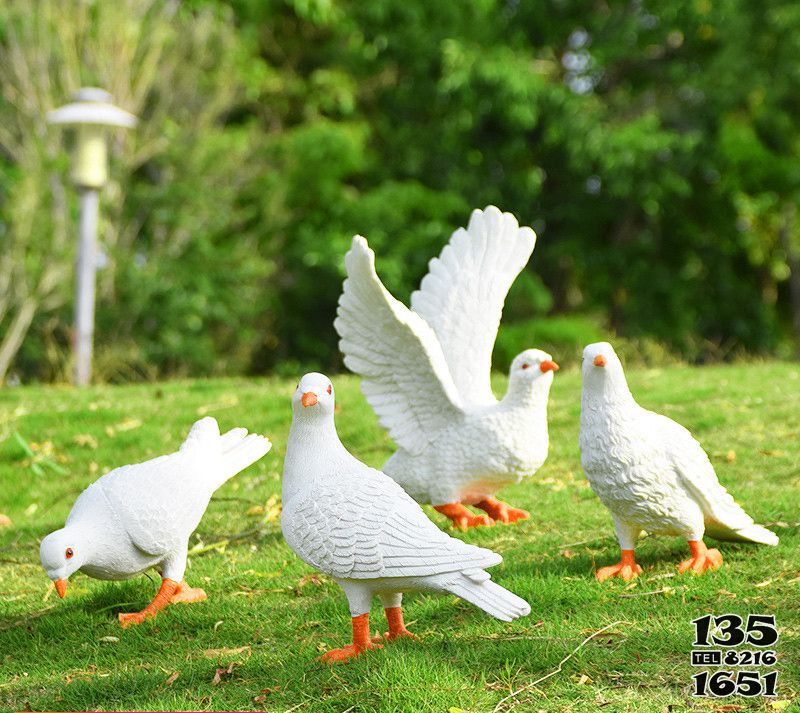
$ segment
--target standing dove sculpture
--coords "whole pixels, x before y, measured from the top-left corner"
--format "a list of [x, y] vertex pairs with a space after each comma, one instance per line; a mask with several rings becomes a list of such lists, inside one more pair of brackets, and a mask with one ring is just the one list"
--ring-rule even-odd
[[[393, 297], [377, 277], [374, 254], [363, 237], [355, 236], [345, 259], [347, 274], [335, 321], [346, 366], [362, 377], [362, 391], [398, 447], [382, 469], [420, 503], [430, 503], [460, 528], [526, 519], [530, 514], [493, 497], [498, 490], [536, 472], [546, 460], [548, 449], [547, 404], [554, 373], [559, 367], [548, 353], [531, 348], [516, 356], [510, 366], [508, 390], [501, 402], [494, 397], [490, 383], [491, 356], [506, 294], [532, 253], [537, 237], [529, 227], [520, 228], [514, 216], [491, 206], [473, 212], [466, 230], [458, 229], [438, 257], [430, 261], [428, 274], [411, 297], [411, 310]], [[482, 509], [487, 515], [474, 515], [464, 504]]]
[[221, 436], [216, 419], [206, 417], [195, 423], [179, 451], [138, 464], [117, 468], [103, 476], [83, 491], [74, 504], [64, 527], [46, 536], [40, 546], [41, 563], [61, 598], [65, 596], [68, 578], [79, 570], [94, 578], [105, 580], [123, 580], [132, 578], [153, 567], [161, 571], [162, 583], [156, 597], [144, 610], [136, 613], [121, 613], [118, 618], [123, 627], [140, 623], [171, 603], [203, 601], [207, 596], [202, 589], [190, 588], [184, 579], [189, 538], [199, 523], [214, 492], [229, 479], [265, 455], [272, 446], [267, 438], [236, 428]]
[[282, 530], [289, 547], [306, 563], [334, 579], [345, 592], [351, 613], [353, 644], [326, 652], [322, 659], [327, 662], [344, 661], [378, 645], [370, 638], [369, 613], [373, 597], [377, 595], [383, 604], [389, 629], [382, 641], [412, 636], [405, 627], [401, 608], [402, 592], [415, 590], [451, 592], [504, 622], [529, 614], [531, 608], [526, 601], [491, 581], [485, 568], [501, 563], [502, 557], [492, 551], [465, 543], [442, 532], [402, 488], [383, 473], [365, 465], [348, 452], [339, 439], [334, 422], [335, 397], [331, 381], [320, 373], [303, 375], [292, 400], [293, 418], [288, 440], [282, 480]]
[[686, 429], [665, 416], [648, 411], [637, 404], [630, 391], [619, 359], [609, 343], [596, 343], [586, 347], [583, 354], [580, 441], [582, 466], [594, 491], [610, 511], [621, 552], [621, 563], [599, 569], [595, 575], [600, 582], [613, 576], [630, 581], [643, 571], [634, 558], [635, 544], [642, 530], [652, 533], [684, 537], [688, 542], [692, 557], [680, 563], [679, 572], [690, 571], [699, 574], [722, 565], [722, 557], [718, 549], [708, 549], [703, 540], [704, 533], [722, 541], [738, 541], [776, 545], [779, 539], [774, 533], [756, 524], [720, 483], [705, 451]]

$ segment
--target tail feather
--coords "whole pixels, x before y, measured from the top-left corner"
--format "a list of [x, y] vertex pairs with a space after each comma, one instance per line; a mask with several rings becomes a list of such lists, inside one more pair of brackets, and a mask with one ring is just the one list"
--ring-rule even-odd
[[465, 574], [449, 584], [444, 589], [476, 606], [497, 619], [507, 622], [529, 614], [531, 610], [529, 604], [521, 598], [487, 578], [482, 581], [476, 581], [478, 579], [473, 573]]
[[739, 528], [732, 528], [717, 522], [715, 523], [707, 523], [706, 528], [706, 533], [710, 536], [721, 541], [748, 542], [773, 546], [779, 544], [779, 538], [775, 533], [762, 526], [753, 523]]
[[232, 429], [221, 436], [221, 441], [220, 441], [223, 452], [237, 445], [248, 433], [247, 429], [241, 427]]
[[235, 429], [222, 436], [223, 448], [221, 459], [221, 466], [218, 479], [218, 487], [235, 475], [260, 459], [270, 450], [272, 445], [268, 438], [257, 434], [241, 435], [236, 443], [232, 435], [235, 431], [248, 432], [244, 429]]

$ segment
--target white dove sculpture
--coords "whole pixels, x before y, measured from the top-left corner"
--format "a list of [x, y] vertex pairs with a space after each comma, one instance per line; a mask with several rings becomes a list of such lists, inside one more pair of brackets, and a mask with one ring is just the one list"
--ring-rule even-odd
[[123, 627], [140, 623], [171, 603], [201, 601], [207, 597], [203, 590], [188, 587], [184, 579], [189, 537], [198, 525], [214, 492], [229, 479], [265, 455], [272, 446], [267, 438], [236, 428], [221, 436], [215, 419], [207, 417], [195, 422], [179, 451], [138, 464], [116, 468], [100, 478], [81, 493], [68, 516], [65, 527], [46, 536], [40, 545], [40, 560], [49, 578], [54, 581], [59, 597], [65, 597], [68, 577], [79, 570], [94, 578], [105, 580], [131, 579], [153, 567], [161, 570], [162, 584], [154, 600], [140, 613], [120, 613], [119, 620]]
[[595, 576], [601, 581], [614, 576], [630, 581], [643, 571], [634, 558], [635, 543], [643, 529], [649, 533], [684, 537], [688, 542], [692, 557], [679, 565], [679, 572], [690, 571], [699, 574], [722, 565], [722, 557], [718, 549], [708, 549], [703, 540], [704, 533], [718, 540], [750, 542], [776, 546], [778, 538], [774, 533], [756, 524], [719, 482], [705, 451], [686, 429], [667, 417], [648, 411], [637, 404], [630, 391], [619, 359], [609, 343], [596, 343], [586, 347], [583, 353], [580, 440], [582, 466], [594, 491], [610, 511], [621, 552], [620, 564], [599, 569]]
[[[347, 272], [335, 322], [346, 366], [362, 377], [362, 392], [399, 448], [382, 468], [420, 503], [430, 503], [460, 528], [526, 519], [530, 515], [493, 497], [498, 490], [536, 472], [546, 459], [548, 450], [547, 404], [556, 364], [548, 353], [530, 348], [513, 358], [506, 395], [498, 402], [490, 386], [491, 356], [508, 288], [527, 263], [537, 239], [530, 227], [520, 228], [514, 216], [491, 206], [473, 212], [467, 229], [458, 229], [438, 257], [430, 261], [428, 274], [411, 297], [411, 310], [393, 297], [375, 274], [375, 256], [364, 238], [356, 235], [344, 260]], [[488, 515], [474, 515], [463, 504], [474, 505]]]
[[414, 590], [445, 591], [457, 595], [500, 620], [509, 621], [528, 614], [531, 608], [524, 600], [491, 581], [485, 568], [501, 563], [502, 557], [494, 552], [465, 543], [442, 532], [400, 486], [380, 471], [370, 468], [348, 452], [339, 440], [334, 421], [334, 393], [331, 381], [320, 373], [310, 373], [302, 377], [292, 400], [293, 415], [283, 471], [281, 527], [288, 545], [303, 561], [334, 579], [346, 593], [352, 618], [353, 644], [327, 652], [322, 659], [328, 662], [344, 661], [378, 645], [370, 638], [369, 613], [373, 597], [377, 594], [383, 604], [389, 628], [385, 640], [412, 636], [405, 627], [401, 607], [402, 592]]

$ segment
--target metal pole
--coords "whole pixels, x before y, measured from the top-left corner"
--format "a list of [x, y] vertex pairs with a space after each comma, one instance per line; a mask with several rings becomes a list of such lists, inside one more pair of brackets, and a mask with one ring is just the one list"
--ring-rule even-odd
[[80, 188], [79, 239], [76, 270], [75, 333], [75, 363], [74, 382], [78, 387], [90, 383], [93, 342], [95, 298], [95, 278], [97, 261], [96, 246], [99, 194], [97, 190], [92, 188]]

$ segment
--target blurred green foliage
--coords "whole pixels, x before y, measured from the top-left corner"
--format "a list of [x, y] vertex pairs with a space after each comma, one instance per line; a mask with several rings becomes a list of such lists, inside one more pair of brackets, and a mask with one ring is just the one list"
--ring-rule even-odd
[[[790, 356], [800, 339], [800, 235], [795, 212], [800, 193], [800, 9], [794, 2], [739, 0], [676, 0], [599, 3], [556, 0], [480, 0], [433, 3], [420, 0], [192, 0], [177, 6], [154, 2], [125, 4], [133, 27], [167, 28], [160, 57], [176, 68], [164, 78], [155, 73], [138, 107], [121, 104], [142, 114], [144, 130], [162, 140], [136, 161], [126, 145], [115, 156], [115, 192], [104, 196], [107, 222], [123, 226], [131, 239], [110, 241], [98, 307], [97, 362], [100, 378], [123, 379], [188, 374], [340, 367], [332, 321], [343, 276], [342, 257], [354, 232], [364, 234], [377, 252], [379, 273], [396, 296], [406, 300], [454, 228], [465, 224], [471, 209], [493, 203], [534, 227], [540, 237], [530, 265], [509, 296], [495, 360], [501, 369], [524, 346], [543, 346], [565, 360], [588, 341], [612, 335], [648, 361], [658, 358], [717, 359], [745, 351]], [[67, 364], [71, 284], [64, 280], [62, 299], [41, 302], [12, 369], [24, 377], [62, 378]], [[7, 221], [8, 201], [23, 180], [25, 167], [6, 151], [0, 157], [0, 220]], [[80, 47], [112, 64], [120, 54], [87, 27]], [[3, 6], [0, 10], [0, 60], [11, 48], [9, 27], [29, 21]], [[19, 97], [3, 87], [0, 108], [11, 109]], [[77, 85], [106, 79], [90, 65]], [[28, 258], [35, 262], [44, 239], [31, 237]], [[103, 3], [80, 2], [102, 16]], [[209, 106], [217, 107], [202, 122], [194, 119]]]

